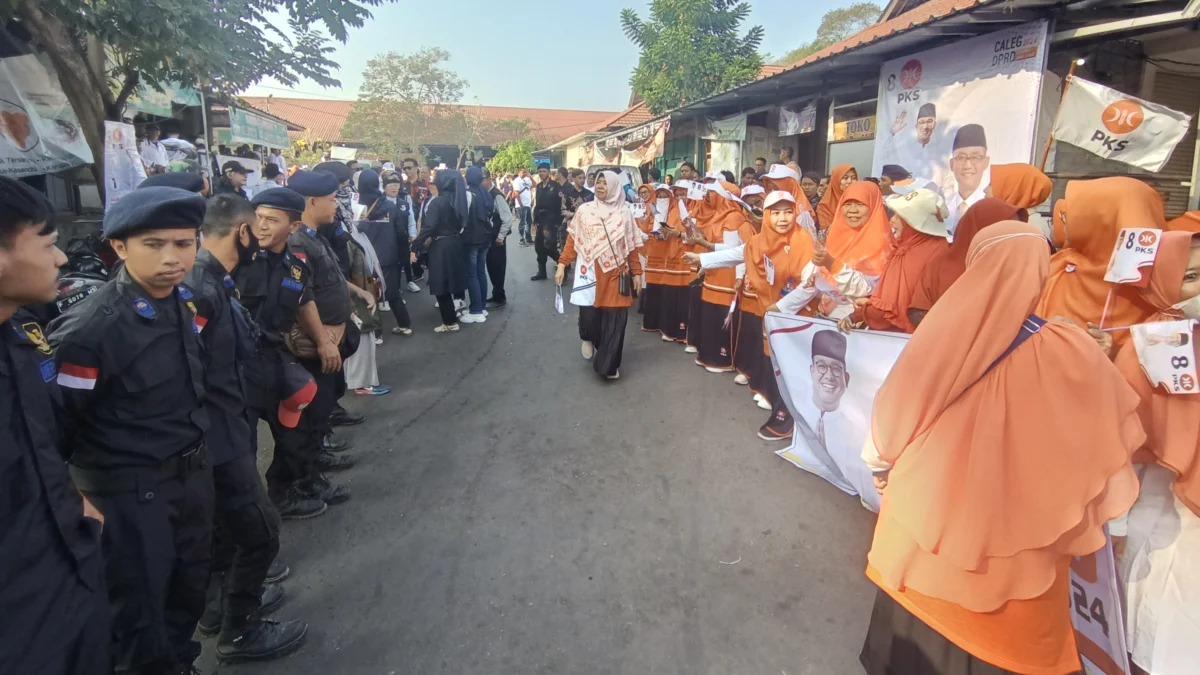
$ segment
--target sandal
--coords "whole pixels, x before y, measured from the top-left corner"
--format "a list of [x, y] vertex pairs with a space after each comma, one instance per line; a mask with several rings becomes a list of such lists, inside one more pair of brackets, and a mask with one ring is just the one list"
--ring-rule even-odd
[[414, 332], [409, 328], [399, 327], [395, 327], [390, 331], [394, 334], [398, 334], [402, 335], [411, 336]]
[[434, 328], [434, 332], [438, 333], [458, 332], [461, 328], [457, 323], [452, 325], [446, 325], [444, 324]]

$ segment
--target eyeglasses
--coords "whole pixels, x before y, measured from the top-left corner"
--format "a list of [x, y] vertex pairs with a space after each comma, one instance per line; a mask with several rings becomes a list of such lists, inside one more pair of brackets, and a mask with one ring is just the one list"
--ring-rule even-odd
[[835, 377], [840, 378], [844, 378], [845, 371], [843, 367], [839, 366], [832, 366], [819, 362], [814, 364], [817, 372], [821, 376], [827, 375], [832, 371]]
[[975, 164], [979, 164], [988, 158], [987, 155], [982, 154], [960, 155], [952, 155], [952, 161], [965, 162], [969, 162]]

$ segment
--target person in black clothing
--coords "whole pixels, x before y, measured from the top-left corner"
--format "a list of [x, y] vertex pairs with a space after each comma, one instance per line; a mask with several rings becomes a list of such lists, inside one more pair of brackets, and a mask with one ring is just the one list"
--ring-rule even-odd
[[211, 425], [205, 439], [212, 462], [216, 506], [213, 572], [208, 606], [199, 626], [202, 635], [220, 632], [216, 653], [220, 661], [275, 659], [300, 645], [308, 626], [300, 621], [279, 623], [259, 618], [259, 613], [282, 601], [283, 586], [272, 586], [270, 596], [263, 602], [265, 580], [279, 548], [279, 516], [261, 490], [246, 407], [246, 399], [241, 372], [253, 357], [255, 337], [252, 320], [237, 299], [237, 290], [230, 273], [238, 266], [240, 249], [249, 246], [255, 210], [248, 202], [232, 195], [218, 195], [208, 201], [202, 229], [203, 246], [184, 282], [194, 293], [205, 368], [206, 404]]
[[62, 398], [60, 428], [75, 486], [104, 513], [103, 550], [113, 625], [112, 645], [116, 671], [148, 674], [189, 672], [201, 646], [191, 639], [204, 608], [209, 569], [214, 498], [210, 456], [203, 440], [211, 425], [204, 403], [204, 371], [193, 291], [181, 283], [193, 264], [206, 201], [197, 194], [171, 187], [154, 187], [132, 191], [107, 209], [102, 229], [124, 264], [114, 279], [58, 317], [48, 329], [58, 371], [56, 378]]
[[[306, 410], [305, 417], [310, 423], [295, 431], [313, 436], [290, 447], [298, 449], [288, 463], [279, 465], [274, 475], [268, 470], [268, 486], [273, 498], [291, 482], [296, 491], [306, 498], [318, 498], [330, 505], [342, 503], [350, 497], [349, 490], [324, 478], [322, 471], [347, 469], [355, 462], [345, 454], [335, 455], [321, 446], [332, 429], [330, 418], [346, 388], [341, 359], [348, 357], [357, 349], [358, 332], [350, 320], [351, 304], [345, 272], [328, 240], [317, 232], [318, 228], [328, 229], [336, 216], [338, 204], [334, 195], [338, 188], [337, 178], [325, 172], [296, 171], [289, 182], [289, 188], [303, 197], [305, 206], [299, 227], [290, 234], [287, 241], [288, 252], [308, 265], [312, 275], [312, 293], [323, 327], [319, 345], [328, 350], [331, 344], [341, 358], [333, 359], [330, 354], [318, 353], [319, 358], [297, 356], [316, 382], [319, 393]], [[257, 206], [274, 204], [273, 189], [257, 195], [253, 203]]]
[[0, 600], [0, 663], [5, 673], [16, 675], [106, 675], [112, 671], [109, 654], [111, 624], [101, 547], [102, 515], [74, 486], [63, 461], [67, 448], [60, 446], [55, 417], [55, 358], [40, 324], [21, 307], [55, 300], [58, 271], [67, 258], [54, 244], [57, 236], [51, 217], [52, 208], [42, 195], [20, 181], [0, 176], [0, 323], [0, 410], [6, 412], [0, 420], [0, 500], [4, 503], [0, 520]]
[[494, 207], [491, 217], [492, 223], [491, 235], [493, 241], [487, 255], [487, 271], [493, 290], [487, 306], [489, 310], [498, 309], [506, 305], [506, 296], [504, 287], [507, 251], [505, 242], [512, 230], [513, 216], [504, 194], [495, 186], [493, 178], [488, 170], [483, 169], [483, 187], [493, 199]]
[[[321, 453], [315, 440], [317, 433], [311, 419], [284, 404], [293, 392], [283, 391], [284, 373], [299, 367], [284, 338], [297, 327], [315, 344], [318, 356], [332, 368], [340, 366], [341, 356], [322, 326], [311, 286], [309, 268], [305, 262], [287, 252], [288, 237], [298, 225], [305, 199], [290, 189], [280, 188], [257, 195], [252, 205], [255, 209], [255, 220], [251, 232], [254, 238], [241, 250], [233, 281], [241, 303], [253, 320], [256, 329], [255, 352], [243, 365], [248, 425], [252, 432], [257, 429], [259, 419], [266, 419], [271, 430], [275, 446], [273, 461], [267, 475], [269, 496], [282, 519], [304, 519], [322, 515], [328, 506], [321, 498], [299, 491], [296, 476], [311, 476], [315, 459]], [[256, 447], [256, 435], [250, 440]]]
[[651, 183], [656, 185], [661, 182], [661, 171], [656, 167], [651, 167], [647, 169], [647, 175]]
[[535, 240], [535, 249], [537, 253], [537, 272], [530, 280], [547, 280], [546, 265], [549, 258], [557, 259], [558, 250], [557, 233], [562, 220], [562, 186], [555, 180], [551, 179], [549, 165], [544, 163], [538, 167], [539, 182], [536, 189], [533, 215], [536, 229]]
[[464, 292], [466, 288], [465, 260], [459, 238], [468, 215], [466, 195], [466, 185], [461, 175], [455, 170], [443, 170], [436, 173], [433, 183], [438, 194], [428, 202], [423, 216], [421, 229], [414, 243], [414, 255], [425, 252], [429, 263], [428, 278], [429, 293], [437, 298], [442, 324], [434, 329], [438, 333], [454, 332], [460, 330], [453, 295]]
[[247, 174], [254, 172], [235, 160], [231, 160], [224, 163], [221, 168], [222, 176], [218, 179], [214, 194], [235, 194], [248, 199], [247, 194], [244, 187], [247, 181]]
[[[415, 224], [408, 195], [401, 192], [402, 179], [398, 173], [391, 172], [383, 180], [385, 193], [363, 191], [359, 193], [360, 203], [368, 207], [358, 225], [359, 230], [366, 235], [374, 247], [383, 275], [385, 298], [398, 324], [391, 331], [396, 334], [412, 335], [411, 322], [407, 307], [403, 299], [403, 270], [408, 269], [408, 276], [412, 278], [409, 256], [410, 248], [410, 237], [415, 237]], [[410, 290], [417, 287], [410, 281]]]
[[486, 307], [488, 295], [487, 252], [495, 238], [493, 228], [494, 199], [483, 185], [483, 169], [472, 165], [467, 169], [465, 178], [468, 189], [468, 215], [461, 237], [464, 251], [469, 295], [469, 311], [460, 316], [461, 323], [481, 323], [486, 321]]
[[562, 211], [561, 242], [565, 243], [565, 229], [581, 205], [594, 200], [594, 193], [585, 187], [585, 173], [580, 169], [571, 169], [569, 173], [570, 180], [562, 186]]

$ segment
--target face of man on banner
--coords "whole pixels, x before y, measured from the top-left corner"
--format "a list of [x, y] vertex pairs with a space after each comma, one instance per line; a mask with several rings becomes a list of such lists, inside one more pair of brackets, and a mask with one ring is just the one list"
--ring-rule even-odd
[[812, 345], [812, 363], [810, 367], [810, 375], [813, 386], [813, 402], [819, 410], [830, 412], [837, 410], [846, 391], [850, 379], [845, 364], [847, 341], [845, 335], [835, 330], [822, 330], [814, 334]]
[[916, 129], [917, 141], [921, 146], [925, 146], [930, 142], [937, 123], [935, 106], [931, 103], [926, 103], [920, 107], [915, 125]]
[[985, 173], [990, 164], [985, 134], [982, 126], [977, 124], [969, 124], [963, 126], [955, 136], [950, 164], [959, 192], [964, 198], [968, 197], [978, 189]]

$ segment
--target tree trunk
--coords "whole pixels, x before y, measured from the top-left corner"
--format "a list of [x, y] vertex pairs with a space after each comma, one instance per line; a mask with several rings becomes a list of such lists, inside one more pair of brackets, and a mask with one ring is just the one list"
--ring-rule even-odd
[[104, 196], [103, 163], [104, 151], [104, 135], [103, 124], [106, 119], [116, 119], [120, 112], [109, 109], [115, 100], [108, 88], [106, 80], [90, 68], [84, 54], [77, 50], [77, 42], [60, 19], [43, 12], [36, 0], [20, 0], [16, 13], [48, 56], [56, 71], [64, 92], [81, 124], [81, 129], [93, 155], [91, 170], [103, 204]]

